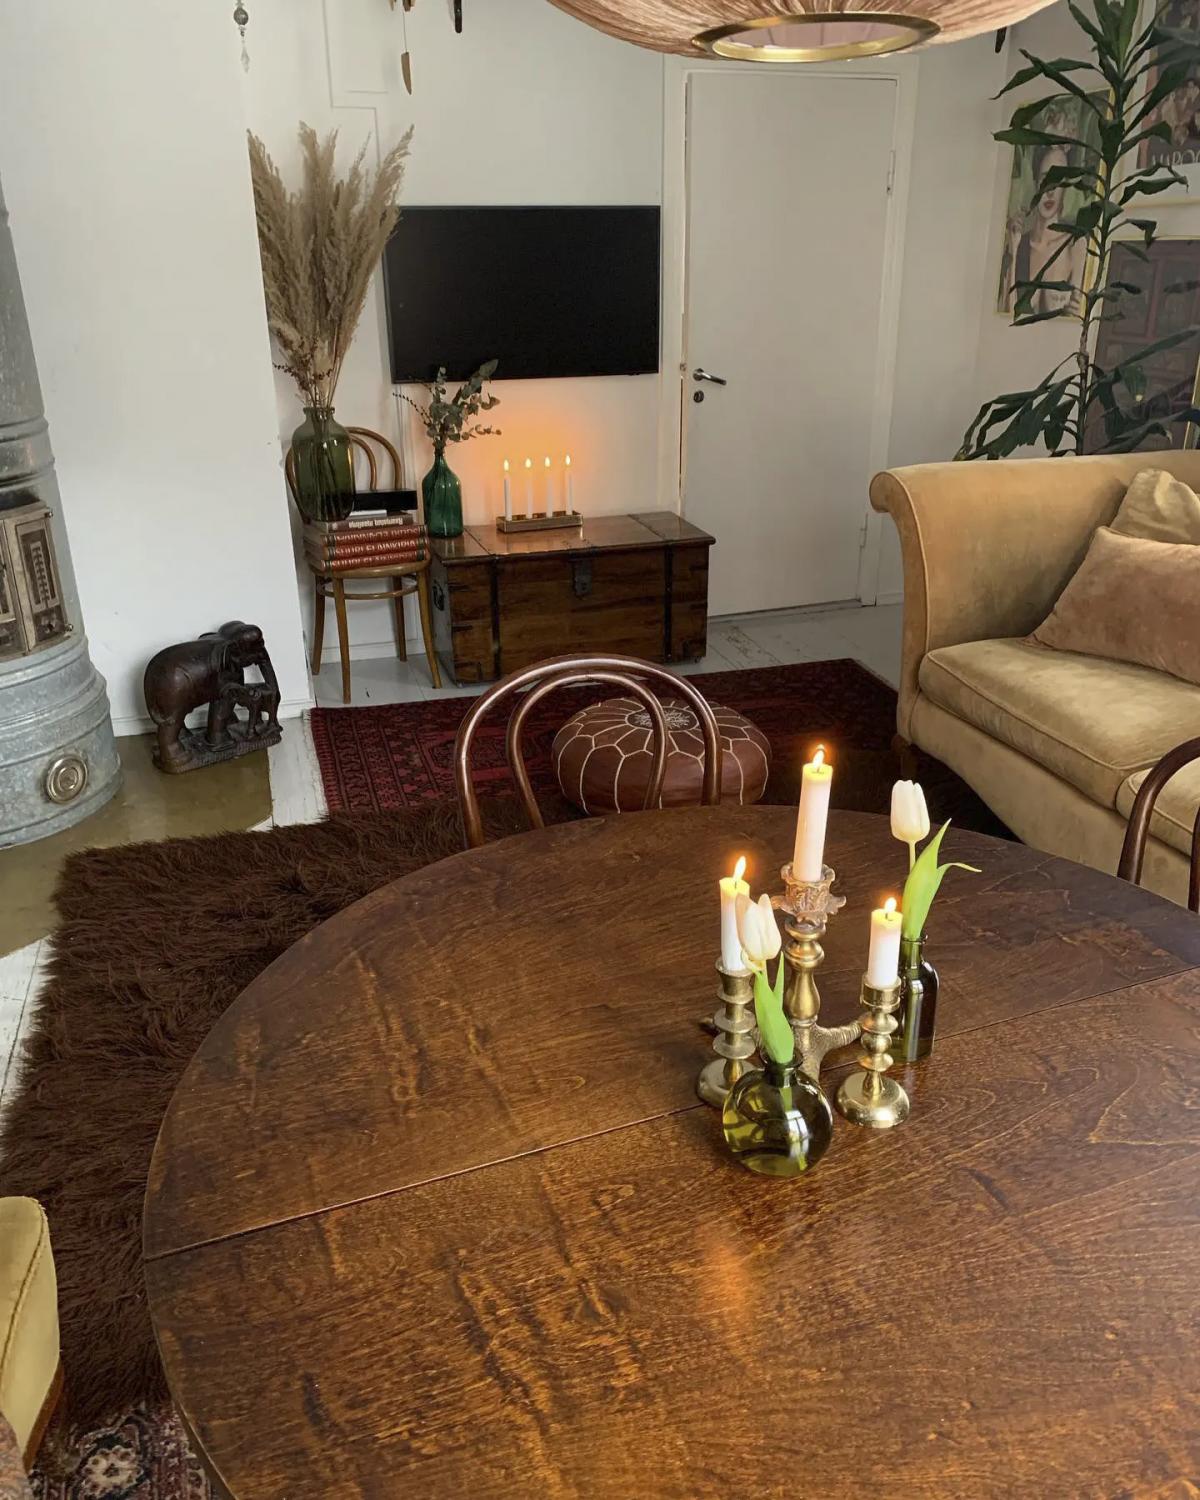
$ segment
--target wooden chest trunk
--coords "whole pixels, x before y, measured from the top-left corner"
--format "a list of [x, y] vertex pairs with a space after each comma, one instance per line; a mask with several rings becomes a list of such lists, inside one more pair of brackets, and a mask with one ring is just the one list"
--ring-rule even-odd
[[548, 657], [577, 650], [628, 654], [657, 662], [696, 661], [706, 653], [708, 550], [714, 538], [670, 511], [588, 518], [580, 528], [511, 534], [499, 533], [494, 526], [469, 527], [459, 538], [432, 540], [432, 583], [436, 643], [440, 658], [458, 684], [486, 682]]

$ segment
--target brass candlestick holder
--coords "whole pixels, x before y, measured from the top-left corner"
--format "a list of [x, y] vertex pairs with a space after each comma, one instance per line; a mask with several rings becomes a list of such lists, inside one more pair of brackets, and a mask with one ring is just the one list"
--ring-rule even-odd
[[885, 988], [872, 986], [864, 976], [859, 1003], [868, 1011], [861, 1028], [864, 1053], [858, 1060], [860, 1071], [844, 1079], [838, 1089], [835, 1102], [840, 1113], [850, 1122], [876, 1129], [890, 1128], [904, 1121], [910, 1113], [910, 1100], [902, 1085], [885, 1075], [894, 1061], [887, 1049], [898, 1025], [895, 1014], [900, 1002], [900, 979]]
[[750, 970], [727, 971], [718, 959], [716, 966], [720, 979], [718, 997], [721, 1003], [712, 1020], [717, 1033], [711, 1046], [716, 1055], [701, 1071], [696, 1084], [697, 1095], [706, 1103], [721, 1108], [732, 1085], [749, 1070], [748, 1060], [754, 1055], [756, 1047], [753, 1008], [753, 974]]
[[832, 1028], [819, 1026], [820, 998], [815, 975], [825, 956], [820, 940], [825, 934], [828, 919], [845, 905], [845, 897], [832, 895], [831, 887], [836, 877], [833, 869], [824, 865], [820, 881], [810, 882], [795, 880], [791, 862], [781, 868], [784, 896], [773, 898], [773, 906], [784, 914], [784, 957], [789, 968], [783, 1003], [796, 1039], [797, 1059], [804, 1074], [818, 1081], [822, 1062], [828, 1052], [855, 1042], [863, 1030], [859, 1021]]

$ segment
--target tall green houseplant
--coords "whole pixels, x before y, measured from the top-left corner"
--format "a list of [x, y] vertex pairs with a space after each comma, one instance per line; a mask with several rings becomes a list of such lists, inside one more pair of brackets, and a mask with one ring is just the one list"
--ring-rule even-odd
[[[1033, 388], [999, 395], [984, 404], [967, 430], [958, 457], [998, 459], [1041, 440], [1052, 455], [1083, 452], [1087, 434], [1093, 451], [1131, 452], [1149, 436], [1169, 433], [1164, 419], [1144, 409], [1146, 359], [1194, 336], [1195, 328], [1182, 329], [1154, 341], [1106, 370], [1094, 358], [1099, 323], [1119, 317], [1124, 299], [1143, 295], [1140, 286], [1109, 277], [1111, 248], [1117, 239], [1126, 240], [1129, 252], [1144, 261], [1155, 236], [1157, 221], [1138, 215], [1138, 201], [1186, 180], [1167, 163], [1138, 165], [1139, 147], [1156, 140], [1171, 141], [1169, 125], [1154, 118], [1161, 104], [1200, 69], [1200, 35], [1165, 27], [1159, 15], [1138, 30], [1139, 0], [1094, 0], [1093, 18], [1071, 2], [1068, 9], [1091, 45], [1090, 58], [1045, 60], [1021, 49], [1027, 64], [1011, 78], [1001, 93], [1038, 81], [1055, 90], [1015, 109], [1008, 128], [996, 133], [996, 140], [1061, 158], [1037, 179], [1036, 200], [1071, 188], [1082, 201], [1075, 214], [1049, 226], [1062, 240], [1035, 275], [1015, 283], [1014, 327], [1065, 317], [1080, 324], [1076, 347]], [[1056, 110], [1057, 118], [1081, 121], [1081, 131], [1039, 129], [1034, 123], [1067, 94], [1081, 102], [1073, 111]], [[1200, 411], [1191, 408], [1171, 419], [1200, 420]]]

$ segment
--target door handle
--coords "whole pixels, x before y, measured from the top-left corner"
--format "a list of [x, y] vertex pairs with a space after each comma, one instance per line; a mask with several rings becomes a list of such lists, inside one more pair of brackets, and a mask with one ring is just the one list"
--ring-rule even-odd
[[719, 386], [726, 386], [728, 382], [725, 378], [709, 373], [701, 367], [697, 367], [692, 373], [694, 380], [698, 382], [709, 382]]

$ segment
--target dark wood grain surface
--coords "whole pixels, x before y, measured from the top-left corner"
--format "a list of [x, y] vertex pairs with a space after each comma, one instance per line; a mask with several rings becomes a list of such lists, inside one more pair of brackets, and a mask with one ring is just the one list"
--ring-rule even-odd
[[[717, 808], [568, 825], [472, 851], [376, 893], [301, 942], [249, 988], [201, 1048], [163, 1124], [146, 1203], [147, 1288], [172, 1389], [203, 1450], [234, 1496], [725, 1496], [751, 1482], [757, 1495], [1169, 1495], [1200, 1463], [1194, 1259], [1200, 1119], [1200, 919], [1117, 881], [1014, 845], [951, 833], [946, 852], [984, 865], [985, 875], [948, 877], [933, 929], [943, 980], [938, 1050], [907, 1074], [914, 1116], [901, 1130], [877, 1136], [838, 1122], [833, 1148], [812, 1179], [785, 1185], [740, 1172], [723, 1154], [716, 1117], [691, 1092], [708, 1043], [694, 1022], [711, 1009], [717, 874], [745, 851], [757, 890], [791, 851], [789, 810]], [[904, 858], [882, 819], [835, 813], [829, 851], [851, 905], [831, 924], [823, 981], [828, 1015], [849, 1016], [865, 952], [868, 906], [901, 878]]]

